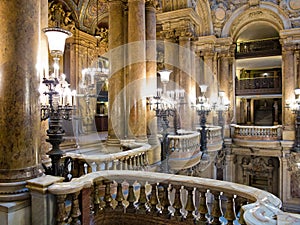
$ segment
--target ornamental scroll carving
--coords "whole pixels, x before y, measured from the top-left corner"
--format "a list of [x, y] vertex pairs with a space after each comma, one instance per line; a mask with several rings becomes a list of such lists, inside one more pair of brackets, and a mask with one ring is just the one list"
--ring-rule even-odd
[[70, 31], [74, 29], [75, 27], [75, 22], [72, 17], [72, 12], [64, 9], [62, 3], [58, 2], [59, 3], [55, 3], [54, 1], [52, 1], [48, 3], [49, 10], [48, 17], [48, 21], [49, 27], [59, 27]]

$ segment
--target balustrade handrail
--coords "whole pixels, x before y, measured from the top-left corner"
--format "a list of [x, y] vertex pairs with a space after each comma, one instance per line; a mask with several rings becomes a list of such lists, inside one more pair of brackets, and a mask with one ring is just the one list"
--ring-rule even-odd
[[243, 125], [231, 124], [232, 127], [245, 129], [252, 128], [262, 129], [266, 128], [269, 129], [273, 129], [282, 128], [282, 125], [266, 126], [249, 125]]
[[246, 138], [250, 139], [252, 138], [258, 140], [256, 139], [263, 140], [280, 140], [282, 136], [282, 125], [266, 126], [245, 125], [243, 125], [231, 124], [230, 126], [234, 129], [232, 134], [234, 138]]
[[177, 139], [189, 139], [197, 137], [199, 137], [199, 133], [194, 131], [189, 131], [175, 135], [171, 134], [168, 135], [168, 138]]
[[[138, 200], [140, 207], [135, 209], [134, 214], [137, 215], [136, 210], [143, 209], [147, 200], [145, 193], [144, 185], [149, 184], [156, 188], [158, 184], [171, 185], [179, 190], [183, 187], [188, 191], [186, 207], [187, 214], [186, 219], [190, 219], [196, 209], [193, 201], [194, 190], [200, 190], [202, 200], [208, 191], [214, 195], [213, 207], [217, 207], [210, 212], [214, 219], [219, 219], [222, 215], [220, 207], [221, 195], [226, 196], [231, 201], [227, 200], [229, 214], [226, 212], [224, 216], [232, 222], [235, 218], [232, 207], [234, 195], [244, 199], [248, 202], [243, 208], [247, 214], [248, 220], [250, 216], [249, 224], [253, 224], [252, 219], [262, 222], [270, 222], [265, 224], [274, 224], [276, 216], [280, 211], [282, 204], [281, 200], [269, 192], [252, 187], [240, 184], [224, 181], [217, 181], [213, 179], [193, 177], [170, 174], [140, 171], [102, 171], [90, 173], [66, 183], [55, 183], [48, 187], [48, 191], [59, 199], [57, 212], [61, 213], [64, 212], [64, 204], [62, 204], [67, 195], [72, 194], [78, 196], [83, 189], [94, 187], [101, 182], [106, 185], [104, 201], [107, 201], [104, 207], [108, 207], [108, 211], [104, 210], [105, 212], [113, 213], [111, 204], [112, 198], [109, 185], [114, 181], [118, 183], [118, 190], [121, 184], [125, 180], [132, 186], [134, 182], [141, 184], [140, 189], [140, 199]], [[174, 206], [175, 209], [174, 218], [182, 207], [180, 197], [175, 195]], [[76, 197], [73, 203], [75, 205], [71, 209], [76, 208], [76, 213], [71, 213], [69, 217], [73, 216], [75, 221], [79, 220], [79, 216], [82, 212], [78, 211], [78, 202]], [[204, 202], [200, 200], [199, 212], [203, 217], [207, 212], [205, 211], [206, 199]], [[127, 207], [121, 203], [124, 199], [119, 191], [117, 191], [116, 201], [118, 201], [118, 206]], [[164, 198], [164, 201], [160, 204], [165, 206], [164, 210], [168, 210], [170, 202]], [[136, 199], [128, 195], [127, 200], [131, 206]], [[118, 216], [132, 213], [129, 209], [127, 212], [121, 209], [122, 214]], [[159, 203], [151, 198], [149, 204], [155, 205]], [[57, 221], [59, 222], [60, 218], [66, 219], [64, 215], [57, 215]], [[95, 196], [94, 192], [88, 196]], [[129, 195], [130, 195], [130, 187], [129, 185]], [[268, 213], [264, 212], [268, 209]], [[157, 195], [152, 192], [155, 196]], [[256, 217], [254, 216], [260, 214]]]
[[84, 159], [88, 161], [97, 161], [97, 162], [101, 161], [105, 162], [110, 161], [122, 159], [122, 158], [126, 158], [147, 152], [151, 150], [151, 145], [144, 143], [135, 143], [137, 147], [139, 144], [140, 146], [130, 150], [115, 153], [111, 153], [100, 155], [90, 155], [78, 153], [67, 152], [66, 155], [75, 159]]

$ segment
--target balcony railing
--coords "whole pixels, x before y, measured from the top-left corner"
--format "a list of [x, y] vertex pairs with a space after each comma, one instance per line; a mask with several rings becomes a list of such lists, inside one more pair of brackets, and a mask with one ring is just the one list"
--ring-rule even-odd
[[199, 140], [200, 134], [197, 132], [190, 132], [186, 131], [188, 132], [182, 132], [181, 131], [179, 135], [168, 135], [169, 141], [169, 149], [170, 155], [168, 160], [168, 164], [171, 170], [180, 170], [190, 168], [194, 166], [200, 162], [202, 153], [200, 151], [200, 138]]
[[[54, 220], [54, 224], [104, 224], [129, 224], [133, 225], [148, 224], [219, 224], [223, 222], [229, 224], [276, 224], [276, 218], [283, 214], [280, 209], [282, 203], [277, 197], [268, 192], [244, 185], [210, 179], [176, 175], [141, 171], [102, 171], [88, 174], [67, 183], [66, 182], [51, 184], [52, 178], [47, 176], [27, 181], [31, 192], [40, 191], [43, 196], [49, 195], [44, 203], [48, 208], [47, 219], [39, 217], [38, 213], [32, 215], [34, 222]], [[33, 205], [42, 198], [36, 198], [34, 194], [32, 200]], [[46, 224], [42, 222], [36, 224]]]
[[275, 77], [269, 77], [265, 78], [263, 77], [251, 78], [237, 79], [236, 82], [236, 95], [245, 95], [266, 94], [281, 94], [282, 92], [281, 76], [277, 76]]
[[239, 125], [233, 124], [231, 125], [233, 138], [243, 139], [252, 140], [266, 140], [266, 141], [270, 140], [274, 141], [283, 139], [282, 138], [282, 125], [270, 126], [253, 126]]
[[258, 57], [266, 56], [281, 55], [281, 46], [278, 38], [274, 39], [259, 40], [243, 42], [237, 43], [236, 56], [236, 58]]
[[[113, 153], [109, 152], [106, 154], [97, 154], [97, 152], [93, 154], [89, 153], [87, 154], [83, 153], [69, 152], [66, 153], [66, 157], [70, 157], [72, 160], [72, 165], [69, 172], [72, 177], [79, 177], [85, 174], [97, 171], [106, 170], [142, 170], [146, 169], [149, 164], [149, 152], [153, 151], [153, 148], [151, 148], [151, 145], [144, 143], [138, 143], [129, 142], [122, 144], [123, 148], [131, 149], [126, 151], [118, 152]], [[118, 148], [117, 146], [113, 148]]]

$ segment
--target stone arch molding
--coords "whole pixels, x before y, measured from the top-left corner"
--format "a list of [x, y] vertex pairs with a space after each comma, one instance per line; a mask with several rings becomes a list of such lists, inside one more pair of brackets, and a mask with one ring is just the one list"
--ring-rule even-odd
[[262, 3], [256, 7], [250, 7], [246, 5], [240, 8], [234, 12], [230, 18], [226, 23], [223, 28], [221, 37], [232, 37], [233, 41], [236, 41], [242, 31], [246, 29], [248, 25], [254, 22], [263, 22], [268, 24], [273, 27], [278, 31], [291, 28], [291, 24], [288, 17], [279, 7], [272, 4], [266, 3]]
[[207, 35], [212, 35], [213, 33], [213, 26], [211, 18], [211, 11], [209, 2], [206, 0], [204, 1], [197, 1], [196, 3], [195, 12], [199, 15], [201, 23], [203, 24], [199, 24], [200, 29], [199, 32], [200, 36]]

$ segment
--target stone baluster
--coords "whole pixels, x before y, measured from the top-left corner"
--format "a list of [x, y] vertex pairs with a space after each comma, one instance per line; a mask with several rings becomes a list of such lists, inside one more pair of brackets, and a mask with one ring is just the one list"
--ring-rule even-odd
[[248, 204], [248, 203], [247, 199], [243, 198], [239, 196], [238, 195], [235, 199], [235, 212], [238, 212], [239, 216], [238, 222], [242, 225], [246, 224], [243, 217], [244, 212], [242, 208], [243, 205]]
[[140, 164], [140, 169], [143, 169], [145, 167], [144, 160], [144, 155], [142, 152], [139, 156]]
[[81, 223], [79, 219], [79, 217], [81, 214], [81, 212], [79, 206], [78, 196], [80, 193], [80, 191], [73, 193], [72, 194], [72, 203], [71, 216], [72, 220], [71, 225], [80, 225]]
[[212, 192], [212, 193], [214, 197], [213, 203], [212, 206], [211, 215], [213, 218], [212, 223], [213, 225], [217, 225], [221, 224], [220, 220], [219, 220], [222, 215], [221, 209], [220, 206], [220, 197], [219, 192]]
[[102, 169], [103, 162], [102, 164], [100, 161], [97, 165], [97, 171], [101, 171]]
[[136, 170], [137, 170], [136, 158], [134, 155], [132, 158], [132, 162], [133, 168], [131, 169]]
[[168, 184], [162, 184], [162, 188], [163, 187], [161, 191], [162, 191], [162, 197], [161, 201], [162, 211], [162, 216], [166, 218], [170, 218], [170, 212], [168, 207], [170, 206], [169, 195], [168, 188]]
[[116, 160], [112, 160], [112, 170], [117, 170], [117, 161]]
[[107, 160], [105, 163], [105, 170], [109, 170], [109, 162]]
[[99, 182], [95, 182], [94, 185], [94, 189], [93, 194], [94, 192], [93, 199], [93, 206], [95, 213], [96, 214], [98, 214], [101, 210], [102, 212], [104, 211], [100, 209], [102, 209], [101, 206], [101, 200], [99, 192], [99, 186], [100, 186]]
[[157, 203], [158, 205], [157, 189], [157, 185], [156, 183], [151, 185], [152, 189], [151, 190], [151, 195], [149, 201], [149, 207], [150, 213], [153, 217], [154, 216], [158, 214]]
[[136, 162], [136, 170], [139, 170], [141, 165], [140, 163], [140, 159], [139, 155], [137, 155], [135, 156]]
[[134, 181], [128, 181], [129, 183], [129, 188], [128, 193], [127, 200], [129, 203], [129, 204], [126, 209], [127, 212], [130, 213], [134, 213], [136, 212], [136, 208], [134, 204], [135, 200], [136, 202], [136, 197], [134, 191], [133, 185]]
[[60, 195], [56, 195], [57, 203], [57, 213], [56, 220], [58, 225], [66, 225], [66, 224], [65, 220], [66, 221], [68, 217], [66, 211], [65, 203], [67, 195], [66, 194], [62, 194]]
[[190, 187], [186, 187], [186, 189], [188, 192], [187, 200], [185, 208], [187, 212], [186, 219], [187, 221], [191, 222], [195, 220], [194, 216], [193, 215], [193, 211], [195, 210], [195, 206], [193, 200], [193, 192], [194, 188]]
[[122, 159], [118, 159], [117, 162], [117, 170], [123, 170], [123, 164]]
[[128, 170], [132, 170], [133, 169], [131, 163], [131, 157], [128, 157], [127, 160]]
[[208, 222], [206, 216], [207, 212], [208, 214], [208, 209], [206, 199], [206, 195], [207, 191], [204, 189], [198, 189], [200, 194], [200, 198], [199, 203], [198, 211], [200, 215], [199, 216], [199, 221], [200, 221], [205, 224]]
[[147, 200], [145, 188], [145, 182], [140, 182], [140, 194], [138, 202], [138, 213], [142, 214], [146, 214], [147, 208], [146, 206]]
[[122, 162], [123, 162], [123, 168], [124, 170], [128, 170], [128, 162], [127, 158], [124, 158]]
[[174, 215], [174, 219], [178, 221], [182, 221], [182, 216], [181, 211], [182, 205], [180, 197], [180, 192], [181, 186], [177, 185], [173, 186], [173, 187], [175, 190], [175, 197], [173, 205], [172, 205], [175, 210]]
[[83, 176], [85, 173], [85, 169], [84, 164], [85, 166], [85, 161], [81, 161], [81, 159], [78, 163], [78, 177]]
[[124, 212], [124, 207], [123, 202], [124, 198], [122, 189], [122, 185], [121, 181], [117, 181], [117, 191], [115, 200], [117, 201], [117, 205], [115, 209], [115, 211], [120, 212]]
[[233, 221], [237, 218], [235, 218], [234, 208], [234, 204], [233, 199], [234, 199], [232, 195], [225, 195], [227, 198], [226, 210], [225, 215], [224, 217], [226, 218], [228, 222], [227, 224], [229, 225], [233, 225]]
[[104, 201], [105, 201], [104, 212], [111, 212], [113, 209], [111, 204], [112, 200], [111, 191], [111, 186], [110, 186], [112, 182], [113, 181], [106, 180], [104, 181], [103, 182], [105, 186], [105, 190]]

